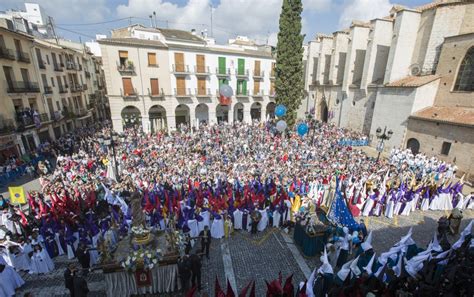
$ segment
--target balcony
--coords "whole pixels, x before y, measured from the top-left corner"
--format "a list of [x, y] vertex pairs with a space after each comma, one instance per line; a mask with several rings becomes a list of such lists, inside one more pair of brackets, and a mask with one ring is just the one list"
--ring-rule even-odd
[[253, 78], [256, 79], [263, 79], [264, 77], [264, 71], [260, 71], [254, 70], [253, 73]]
[[82, 86], [82, 90], [85, 90], [83, 91], [88, 90], [88, 85], [87, 84], [83, 84]]
[[275, 79], [275, 69], [272, 69], [270, 73], [270, 79], [273, 80]]
[[230, 68], [216, 68], [216, 76], [221, 77], [229, 77], [230, 75]]
[[189, 88], [176, 88], [174, 89], [175, 97], [178, 98], [188, 98], [192, 96], [191, 91]]
[[138, 101], [139, 99], [138, 94], [136, 89], [133, 89], [131, 93], [124, 93], [122, 89], [120, 90], [121, 94], [121, 98], [122, 97], [124, 101]]
[[130, 61], [129, 61], [125, 64], [123, 64], [117, 63], [117, 70], [118, 70], [120, 74], [125, 75], [134, 75], [135, 73], [135, 68], [134, 64]]
[[158, 93], [152, 93], [152, 92], [148, 87], [148, 94], [151, 100], [163, 100], [165, 97], [164, 90], [161, 88]]
[[52, 63], [54, 64], [54, 71], [61, 72], [63, 71], [63, 66]]
[[50, 120], [50, 118], [48, 114], [46, 113], [41, 113], [40, 115], [39, 113], [40, 121], [41, 123], [45, 122], [49, 122]]
[[258, 92], [254, 92], [252, 95], [253, 98], [256, 99], [263, 99], [264, 95], [265, 95], [263, 90], [259, 90]]
[[69, 70], [75, 70], [76, 68], [76, 67], [75, 63], [70, 61], [66, 61], [66, 69]]
[[83, 68], [81, 64], [77, 64], [76, 66], [77, 66], [76, 70], [81, 71], [82, 71]]
[[11, 60], [15, 60], [15, 56], [13, 50], [9, 49], [5, 47], [0, 47], [0, 58]]
[[17, 60], [21, 62], [27, 63], [31, 63], [31, 60], [29, 54], [25, 52], [19, 51], [17, 51]]
[[51, 86], [44, 86], [44, 93], [47, 94], [52, 94], [53, 92], [53, 90]]
[[60, 111], [54, 111], [51, 118], [55, 121], [59, 121], [64, 118], [63, 113]]
[[172, 71], [175, 75], [189, 75], [191, 73], [188, 65], [180, 64], [173, 64], [172, 67], [173, 68]]
[[243, 90], [245, 91], [239, 91], [236, 93], [236, 97], [239, 98], [247, 98], [249, 97], [249, 93], [248, 90]]
[[88, 115], [88, 110], [83, 108], [78, 108], [75, 113], [76, 117], [80, 118], [83, 117], [84, 117]]
[[7, 88], [7, 93], [36, 93], [40, 92], [40, 89], [38, 83], [34, 82], [14, 81], [10, 82], [7, 82], [8, 87]]
[[39, 68], [42, 69], [46, 69], [46, 67], [43, 61], [41, 60], [39, 60], [38, 63]]
[[85, 77], [89, 79], [91, 78], [91, 73], [89, 71], [85, 71]]
[[206, 76], [211, 75], [210, 68], [207, 66], [195, 66], [195, 75], [204, 76]]
[[211, 90], [209, 89], [195, 89], [195, 93], [197, 98], [207, 98], [212, 96]]
[[10, 119], [3, 119], [1, 120], [0, 121], [0, 135], [6, 135], [11, 134], [15, 131], [15, 127], [14, 120]]
[[81, 84], [77, 84], [71, 83], [71, 87], [70, 88], [71, 92], [82, 92], [83, 90], [83, 86]]
[[239, 78], [248, 79], [249, 75], [249, 71], [248, 69], [246, 70], [240, 71], [236, 71], [236, 74], [235, 74], [237, 78]]

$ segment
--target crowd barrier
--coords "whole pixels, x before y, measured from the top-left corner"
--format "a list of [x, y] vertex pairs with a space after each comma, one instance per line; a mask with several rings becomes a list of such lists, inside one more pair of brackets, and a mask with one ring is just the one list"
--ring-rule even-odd
[[362, 140], [355, 140], [347, 139], [343, 139], [339, 141], [338, 144], [342, 146], [366, 146], [369, 144], [369, 140], [368, 139]]

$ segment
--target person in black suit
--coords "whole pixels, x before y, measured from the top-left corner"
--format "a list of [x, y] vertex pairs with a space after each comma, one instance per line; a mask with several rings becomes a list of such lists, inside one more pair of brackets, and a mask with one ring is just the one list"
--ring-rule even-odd
[[203, 231], [201, 231], [199, 235], [201, 238], [201, 253], [205, 253], [204, 252], [205, 249], [207, 259], [209, 259], [209, 252], [211, 241], [211, 234], [208, 226], [205, 226]]
[[196, 287], [196, 284], [199, 291], [201, 290], [201, 269], [202, 265], [200, 256], [199, 256], [195, 253], [193, 253], [190, 257], [191, 267], [192, 277], [191, 281], [192, 283], [192, 287]]
[[83, 276], [83, 273], [79, 270], [74, 273], [73, 281], [74, 289], [74, 297], [87, 297], [89, 291], [86, 280]]
[[90, 256], [89, 251], [84, 243], [80, 243], [78, 248], [76, 251], [76, 255], [78, 260], [82, 267], [84, 271], [84, 276], [87, 276], [88, 271], [90, 267]]
[[183, 255], [178, 261], [178, 273], [181, 280], [181, 284], [182, 288], [185, 293], [189, 290], [189, 283], [191, 276], [191, 263], [190, 258], [188, 254]]
[[65, 286], [70, 292], [70, 296], [73, 297], [75, 297], [74, 292], [74, 284], [73, 280], [75, 269], [76, 271], [75, 265], [74, 263], [70, 263], [67, 268], [64, 272]]

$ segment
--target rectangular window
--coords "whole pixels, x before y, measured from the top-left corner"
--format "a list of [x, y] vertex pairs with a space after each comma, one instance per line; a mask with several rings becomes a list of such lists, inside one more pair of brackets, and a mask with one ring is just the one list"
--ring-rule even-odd
[[55, 87], [55, 84], [54, 79], [55, 78], [51, 77], [51, 83], [52, 87]]
[[260, 92], [260, 81], [256, 80], [255, 82], [254, 80], [254, 95], [258, 95]]
[[49, 55], [46, 55], [46, 60], [48, 65], [50, 65]]
[[154, 95], [159, 95], [160, 91], [159, 93], [159, 82], [157, 78], [151, 78], [150, 80], [151, 90], [151, 94]]
[[219, 87], [224, 84], [227, 85], [229, 84], [229, 81], [226, 79], [219, 79]]
[[148, 53], [148, 66], [158, 66], [156, 60], [156, 54], [154, 53]]
[[128, 55], [128, 51], [119, 51], [119, 59], [120, 65], [125, 66], [127, 65]]
[[13, 86], [14, 76], [12, 67], [4, 66], [3, 67], [3, 68], [5, 76], [7, 83], [10, 88]]
[[21, 52], [22, 50], [22, 48], [20, 40], [14, 39], [14, 41], [15, 47], [17, 52]]
[[184, 77], [177, 77], [176, 79], [177, 91], [177, 95], [186, 95], [186, 82]]
[[449, 142], [443, 142], [441, 152], [442, 155], [448, 156], [450, 151], [451, 145], [451, 143]]
[[237, 95], [247, 95], [247, 81], [245, 80], [237, 80]]
[[124, 95], [126, 96], [134, 94], [134, 92], [131, 78], [122, 78], [123, 86]]
[[221, 74], [226, 74], [226, 58], [224, 57], [219, 57], [218, 60], [218, 73]]
[[23, 81], [24, 82], [29, 82], [29, 76], [28, 69], [21, 68], [20, 71], [21, 69], [21, 73]]
[[261, 62], [258, 60], [257, 59], [254, 63], [254, 75], [256, 76], [260, 76], [261, 68]]
[[197, 82], [198, 86], [198, 95], [207, 95], [206, 88], [206, 79], [201, 77], [199, 77]]
[[196, 72], [199, 73], [205, 73], [205, 56], [203, 55], [196, 55]]
[[272, 62], [271, 71], [271, 77], [275, 77], [275, 75], [276, 63], [274, 62]]
[[41, 76], [44, 87], [47, 87], [48, 85], [48, 83], [47, 78], [45, 74], [41, 74]]
[[184, 54], [182, 53], [176, 53], [174, 54], [175, 60], [175, 70], [178, 72], [184, 72], [184, 67], [185, 69], [184, 62]]
[[245, 71], [245, 60], [239, 58], [238, 61], [238, 75], [244, 75]]

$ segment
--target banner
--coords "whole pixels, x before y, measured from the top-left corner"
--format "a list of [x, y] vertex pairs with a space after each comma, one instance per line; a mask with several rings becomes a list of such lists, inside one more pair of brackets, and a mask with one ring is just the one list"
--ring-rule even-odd
[[338, 142], [338, 145], [345, 146], [367, 146], [369, 142], [368, 139], [361, 140], [343, 139]]
[[152, 275], [150, 270], [137, 270], [135, 273], [135, 278], [136, 284], [138, 288], [143, 287], [147, 287], [152, 285]]
[[23, 187], [9, 187], [10, 199], [10, 203], [15, 204], [22, 204], [26, 203], [26, 200]]

